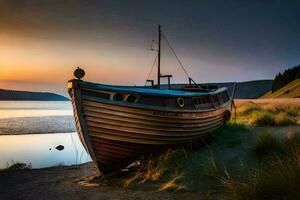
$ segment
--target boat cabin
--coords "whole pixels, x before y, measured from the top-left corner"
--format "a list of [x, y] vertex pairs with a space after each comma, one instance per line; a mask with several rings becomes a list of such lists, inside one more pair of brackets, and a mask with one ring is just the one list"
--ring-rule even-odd
[[82, 95], [91, 97], [96, 98], [100, 100], [108, 100], [112, 103], [121, 103], [124, 105], [131, 105], [152, 106], [179, 109], [196, 110], [217, 108], [227, 103], [230, 99], [227, 93], [227, 88], [202, 89], [198, 88], [188, 90], [186, 86], [181, 89], [174, 89], [170, 90], [166, 89], [161, 89], [159, 90], [140, 87], [120, 86], [107, 85], [85, 82], [78, 80], [73, 79], [69, 83], [69, 89], [76, 85], [82, 89], [81, 91]]

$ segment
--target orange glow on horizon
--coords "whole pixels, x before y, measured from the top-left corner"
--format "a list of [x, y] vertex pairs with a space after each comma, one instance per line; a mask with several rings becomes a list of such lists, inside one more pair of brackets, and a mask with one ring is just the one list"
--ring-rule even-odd
[[[123, 47], [119, 48], [100, 43], [95, 44], [85, 41], [60, 41], [40, 39], [34, 39], [26, 37], [22, 37], [3, 35], [0, 39], [1, 46], [0, 47], [0, 81], [23, 81], [47, 83], [64, 83], [73, 77], [73, 70], [78, 66], [84, 67], [87, 80], [118, 84], [132, 84], [144, 80], [148, 70], [149, 64], [153, 58], [153, 53], [145, 51], [141, 52], [132, 51]], [[130, 59], [135, 55], [137, 59]], [[141, 73], [141, 77], [136, 75]]]

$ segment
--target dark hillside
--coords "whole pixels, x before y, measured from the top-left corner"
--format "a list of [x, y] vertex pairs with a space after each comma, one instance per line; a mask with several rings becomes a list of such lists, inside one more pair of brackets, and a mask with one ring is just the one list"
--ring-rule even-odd
[[[257, 81], [238, 82], [237, 84], [235, 98], [240, 99], [247, 99], [258, 98], [265, 94], [267, 92], [271, 90], [272, 86], [272, 80], [255, 80]], [[218, 85], [220, 86], [227, 87], [230, 95], [232, 92], [232, 88], [233, 84], [232, 82], [230, 83], [219, 83]]]
[[[256, 81], [238, 82], [237, 83], [235, 97], [237, 99], [247, 99], [258, 98], [265, 94], [267, 92], [271, 90], [272, 86], [272, 80], [254, 80]], [[233, 86], [234, 82], [227, 82], [223, 83], [209, 83], [205, 84], [205, 83], [198, 85], [217, 85], [220, 87], [227, 87], [230, 96], [232, 93]], [[179, 88], [183, 86], [182, 84], [174, 84], [173, 83], [172, 88]], [[167, 88], [167, 85], [164, 85], [163, 88]]]
[[69, 99], [65, 97], [54, 93], [44, 92], [34, 92], [22, 91], [8, 90], [0, 89], [0, 100], [22, 100], [41, 101], [68, 101]]
[[293, 81], [297, 79], [300, 79], [300, 65], [299, 65], [292, 68], [286, 70], [282, 73], [278, 73], [273, 81], [272, 86], [272, 93], [276, 92], [276, 91]]

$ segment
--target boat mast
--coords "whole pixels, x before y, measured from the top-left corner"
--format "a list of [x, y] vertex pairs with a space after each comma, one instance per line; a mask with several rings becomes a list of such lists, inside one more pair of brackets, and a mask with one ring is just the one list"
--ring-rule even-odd
[[157, 88], [160, 89], [160, 66], [161, 50], [161, 25], [158, 25], [159, 40], [158, 45], [158, 65], [157, 80]]

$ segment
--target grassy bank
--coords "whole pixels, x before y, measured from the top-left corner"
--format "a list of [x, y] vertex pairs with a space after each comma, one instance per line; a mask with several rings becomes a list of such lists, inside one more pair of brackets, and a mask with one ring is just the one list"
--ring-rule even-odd
[[183, 149], [170, 150], [143, 163], [138, 170], [120, 179], [116, 179], [112, 184], [118, 184], [124, 187], [135, 188], [142, 188], [147, 190], [168, 191], [201, 191], [208, 197], [216, 194], [220, 194], [227, 199], [300, 199], [300, 134], [295, 132], [291, 128], [285, 136], [277, 136], [269, 132], [264, 132], [256, 134], [246, 130], [240, 125], [232, 124], [219, 130], [213, 134], [211, 142], [200, 149], [196, 151], [187, 151]]
[[11, 164], [8, 164], [8, 162], [6, 168], [2, 169], [0, 169], [0, 172], [17, 171], [20, 170], [27, 170], [32, 169], [32, 168], [31, 164], [19, 163], [18, 162], [16, 163], [12, 162]]
[[236, 117], [237, 122], [252, 125], [265, 126], [263, 125], [270, 126], [280, 126], [293, 125], [300, 124], [300, 106], [294, 105], [274, 105], [267, 103], [261, 104], [250, 102], [248, 102], [237, 107], [236, 112]]

